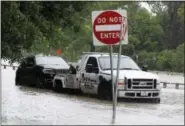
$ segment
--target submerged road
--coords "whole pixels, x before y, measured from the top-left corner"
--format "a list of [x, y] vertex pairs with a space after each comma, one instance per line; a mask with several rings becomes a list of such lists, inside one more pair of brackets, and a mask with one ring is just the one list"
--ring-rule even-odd
[[[54, 125], [83, 124], [111, 124], [112, 110], [112, 103], [109, 101], [103, 101], [96, 98], [85, 96], [87, 95], [79, 95], [64, 93], [56, 93], [51, 90], [41, 89], [23, 86], [15, 86], [14, 80], [15, 76], [15, 72], [10, 68], [4, 69], [1, 66], [1, 86], [2, 90], [1, 94], [2, 98], [2, 116], [1, 120], [2, 124], [7, 125]], [[119, 101], [118, 103], [116, 117], [116, 123], [114, 124], [127, 125], [184, 125], [184, 88], [177, 89], [173, 88], [162, 89], [161, 103], [157, 104], [148, 102], [146, 103], [139, 102]]]

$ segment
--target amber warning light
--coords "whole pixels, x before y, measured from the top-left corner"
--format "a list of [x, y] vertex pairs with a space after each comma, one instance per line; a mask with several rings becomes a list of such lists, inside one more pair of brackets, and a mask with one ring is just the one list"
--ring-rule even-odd
[[59, 49], [56, 50], [56, 55], [59, 55], [63, 52]]

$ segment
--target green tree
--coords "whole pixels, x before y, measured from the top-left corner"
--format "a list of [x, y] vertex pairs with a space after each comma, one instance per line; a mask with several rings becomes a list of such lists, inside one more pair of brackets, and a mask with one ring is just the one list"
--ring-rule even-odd
[[[182, 23], [183, 17], [184, 7], [183, 9], [184, 2], [171, 2], [164, 1], [166, 2], [149, 2], [151, 6], [153, 12], [156, 13], [157, 17], [160, 21], [159, 25], [163, 27], [162, 28], [164, 32], [164, 36], [162, 41], [160, 42], [163, 43], [164, 47], [168, 49], [175, 49], [180, 43], [181, 45], [184, 40], [184, 23]], [[180, 14], [181, 16], [178, 15]]]

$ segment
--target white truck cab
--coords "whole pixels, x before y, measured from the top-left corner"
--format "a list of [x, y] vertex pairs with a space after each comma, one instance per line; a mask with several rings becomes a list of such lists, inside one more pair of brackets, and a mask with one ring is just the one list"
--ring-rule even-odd
[[[88, 52], [90, 53], [83, 53], [83, 54], [80, 61], [77, 66], [75, 72], [73, 72], [74, 74], [70, 73], [66, 75], [56, 75], [53, 81], [53, 86], [56, 86], [56, 83], [60, 81], [60, 85], [62, 85], [62, 88], [69, 88], [78, 89], [85, 93], [91, 94], [95, 94], [102, 98], [112, 98], [112, 90], [111, 77], [110, 58], [108, 53], [107, 53]], [[160, 84], [158, 76], [154, 74], [147, 72], [141, 70], [138, 66], [131, 58], [127, 56], [121, 55], [120, 64], [120, 71], [118, 85], [118, 95], [117, 93], [118, 98], [150, 98], [154, 99], [158, 104], [160, 101]], [[113, 81], [115, 82], [116, 77], [117, 59], [117, 54], [113, 54]]]

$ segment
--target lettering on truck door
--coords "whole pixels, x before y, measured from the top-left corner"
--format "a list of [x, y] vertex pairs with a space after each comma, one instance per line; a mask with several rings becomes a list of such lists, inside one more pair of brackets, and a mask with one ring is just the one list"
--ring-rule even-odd
[[88, 93], [95, 94], [97, 89], [98, 83], [98, 76], [99, 70], [97, 60], [95, 57], [89, 57], [89, 58], [85, 67], [85, 71], [83, 79], [84, 86], [83, 84], [85, 92]]

